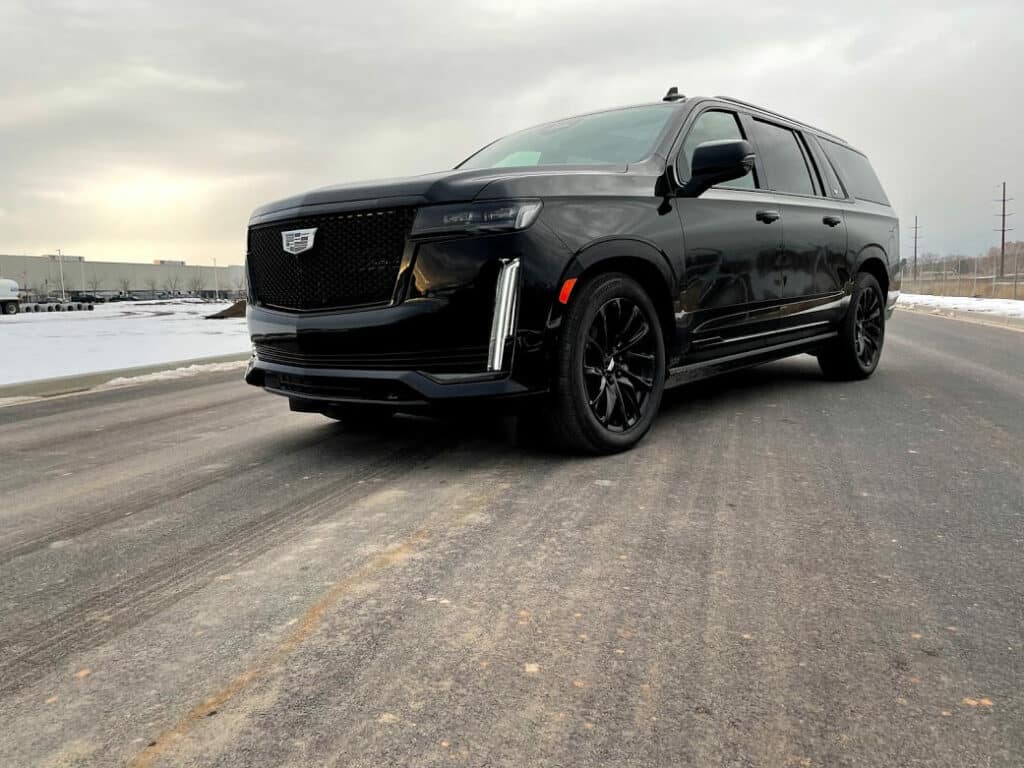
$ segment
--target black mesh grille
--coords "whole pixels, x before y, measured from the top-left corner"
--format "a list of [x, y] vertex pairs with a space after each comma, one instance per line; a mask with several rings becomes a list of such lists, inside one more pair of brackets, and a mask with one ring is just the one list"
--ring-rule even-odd
[[[252, 228], [248, 237], [248, 264], [253, 296], [258, 303], [273, 307], [300, 311], [382, 304], [388, 303], [392, 297], [405, 245], [415, 214], [415, 208], [400, 208], [300, 218]], [[282, 232], [316, 227], [313, 248], [296, 256], [283, 251]]]

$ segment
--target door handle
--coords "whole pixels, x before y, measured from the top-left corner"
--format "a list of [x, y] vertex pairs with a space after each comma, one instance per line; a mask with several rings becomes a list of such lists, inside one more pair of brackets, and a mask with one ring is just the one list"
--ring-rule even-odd
[[833, 216], [829, 215], [822, 218], [824, 224], [830, 227], [834, 227], [839, 225], [842, 221], [841, 217]]
[[778, 211], [770, 210], [761, 210], [756, 212], [756, 219], [764, 223], [772, 223], [776, 221], [781, 217]]

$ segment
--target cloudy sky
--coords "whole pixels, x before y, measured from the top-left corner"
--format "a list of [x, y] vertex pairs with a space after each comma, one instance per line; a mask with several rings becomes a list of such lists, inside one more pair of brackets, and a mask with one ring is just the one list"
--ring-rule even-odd
[[241, 263], [247, 214], [262, 202], [333, 182], [421, 173], [450, 167], [480, 145], [515, 128], [585, 110], [660, 98], [670, 84], [691, 95], [724, 93], [762, 104], [838, 133], [869, 154], [903, 220], [905, 254], [913, 215], [922, 217], [923, 248], [975, 254], [996, 242], [996, 185], [1004, 179], [1024, 202], [1024, 154], [1019, 146], [1024, 118], [1024, 32], [1020, 1], [717, 2], [678, 0], [477, 0], [246, 2], [106, 0], [0, 1], [0, 253], [66, 252], [98, 259], [183, 258], [196, 263]]

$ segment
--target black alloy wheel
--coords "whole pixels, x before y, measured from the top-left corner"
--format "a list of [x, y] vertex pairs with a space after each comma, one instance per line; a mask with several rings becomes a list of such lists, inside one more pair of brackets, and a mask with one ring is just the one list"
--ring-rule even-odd
[[543, 412], [527, 416], [528, 432], [541, 431], [549, 442], [574, 452], [597, 454], [615, 453], [632, 447], [647, 433], [657, 414], [665, 384], [666, 358], [661, 322], [651, 298], [633, 278], [621, 273], [607, 273], [578, 281], [563, 318], [556, 349], [555, 370], [550, 398]]
[[883, 333], [882, 318], [883, 310], [880, 294], [873, 290], [865, 290], [860, 293], [855, 310], [855, 345], [856, 355], [864, 368], [873, 368], [881, 351]]
[[884, 295], [876, 278], [868, 272], [856, 273], [849, 309], [838, 325], [836, 338], [818, 352], [819, 366], [826, 377], [839, 380], [854, 380], [868, 378], [879, 365], [885, 334], [885, 316]]
[[655, 338], [651, 325], [637, 304], [629, 298], [617, 297], [604, 302], [597, 311], [586, 336], [582, 364], [582, 372], [589, 406], [594, 416], [603, 427], [613, 432], [624, 432], [642, 420], [650, 403], [654, 386], [655, 364]]

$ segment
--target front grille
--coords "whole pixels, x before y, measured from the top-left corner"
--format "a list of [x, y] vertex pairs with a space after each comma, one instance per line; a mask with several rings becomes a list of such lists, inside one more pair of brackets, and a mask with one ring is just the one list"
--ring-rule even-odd
[[[386, 304], [391, 301], [406, 241], [411, 229], [415, 212], [413, 207], [306, 217], [255, 227], [249, 230], [247, 259], [253, 297], [257, 303], [276, 308], [303, 311]], [[283, 251], [282, 232], [316, 227], [312, 250], [295, 255]]]
[[486, 370], [488, 346], [470, 346], [449, 349], [387, 352], [373, 352], [338, 354], [300, 349], [296, 341], [281, 341], [257, 343], [255, 349], [257, 357], [264, 362], [307, 368], [403, 371], [410, 370], [434, 373], [472, 373]]

